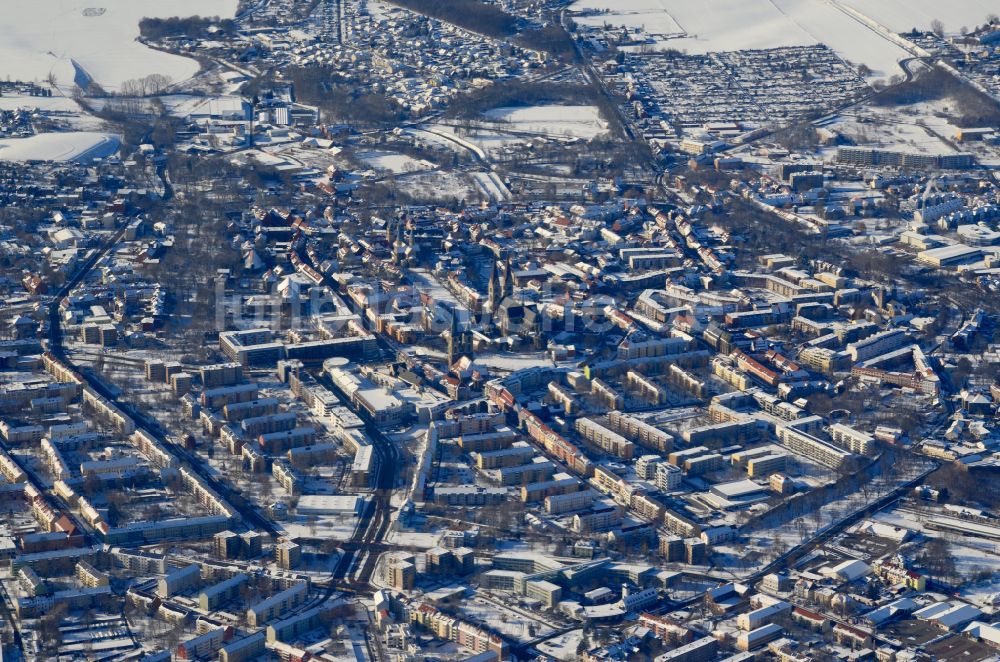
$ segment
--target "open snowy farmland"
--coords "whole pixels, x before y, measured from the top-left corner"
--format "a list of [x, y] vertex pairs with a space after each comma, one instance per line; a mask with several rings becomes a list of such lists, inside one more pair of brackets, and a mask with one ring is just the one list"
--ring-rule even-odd
[[23, 110], [29, 111], [34, 115], [45, 118], [62, 128], [78, 131], [101, 131], [104, 127], [104, 122], [95, 116], [88, 113], [71, 97], [59, 96], [46, 97], [15, 94], [0, 95], [0, 110], [6, 111]]
[[119, 138], [111, 134], [96, 132], [75, 131], [77, 132], [44, 133], [25, 138], [0, 139], [0, 160], [11, 161], [43, 160], [50, 161], [83, 161], [95, 158], [104, 158], [114, 153], [119, 147]]
[[56, 96], [48, 97], [21, 95], [0, 95], [0, 110], [35, 109], [42, 111], [49, 112], [79, 113], [83, 110], [72, 98]]
[[623, 26], [630, 30], [640, 29], [649, 35], [683, 35], [683, 29], [664, 8], [663, 3], [659, 0], [633, 0], [626, 2], [619, 0], [580, 0], [572, 6], [573, 11], [588, 12], [588, 14], [575, 19], [579, 24], [591, 27], [600, 27], [607, 23], [616, 26]]
[[[685, 0], [623, 0], [615, 2], [608, 0], [580, 0], [571, 7], [576, 12], [586, 12], [575, 18], [580, 24], [591, 27], [607, 25], [641, 29], [653, 43], [627, 47], [639, 52], [648, 48], [680, 50], [692, 54], [826, 44], [845, 60], [855, 64], [864, 64], [872, 70], [871, 78], [884, 78], [901, 73], [896, 63], [909, 56], [908, 52], [848, 12], [825, 0], [710, 0], [696, 3]], [[658, 18], [654, 5], [659, 5], [663, 17]], [[853, 0], [861, 4], [877, 4], [859, 0]]]
[[[597, 11], [592, 16], [573, 19], [585, 25], [642, 28], [646, 34], [656, 36], [670, 34], [678, 37], [656, 42], [659, 46], [687, 51], [694, 54], [720, 51], [810, 45], [816, 42], [809, 34], [797, 29], [769, 0], [710, 0], [696, 3], [683, 0], [580, 0], [570, 8], [574, 11]], [[655, 6], [659, 6], [662, 17], [656, 18]]]
[[919, 30], [929, 30], [933, 21], [940, 20], [947, 32], [958, 33], [962, 27], [972, 28], [985, 22], [988, 15], [1000, 15], [1000, 4], [993, 0], [954, 0], [944, 3], [939, 0], [836, 0], [841, 4], [851, 7], [894, 32], [905, 32], [915, 27]]
[[824, 43], [842, 58], [856, 65], [865, 64], [872, 72], [869, 77], [874, 79], [890, 77], [902, 73], [897, 62], [911, 56], [909, 52], [834, 5], [823, 0], [774, 0], [774, 4], [789, 20], [819, 43]]
[[145, 17], [166, 17], [195, 15], [233, 17], [238, 0], [172, 0], [168, 3], [149, 0], [94, 0], [93, 5], [74, 0], [47, 0], [43, 3], [21, 2], [4, 2], [4, 19], [0, 23], [0, 76], [27, 81], [46, 79], [51, 72], [56, 78], [57, 84], [68, 89], [74, 81], [85, 82], [91, 79], [106, 90], [116, 90], [125, 81], [153, 74], [167, 75], [174, 81], [186, 80], [199, 70], [195, 60], [154, 50], [137, 41], [140, 20]]

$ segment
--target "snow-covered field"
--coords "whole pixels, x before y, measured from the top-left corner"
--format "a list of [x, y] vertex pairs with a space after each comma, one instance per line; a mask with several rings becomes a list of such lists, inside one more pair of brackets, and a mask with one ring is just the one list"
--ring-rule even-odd
[[[489, 110], [482, 114], [483, 121], [476, 123], [471, 129], [459, 127], [444, 123], [433, 124], [421, 129], [412, 129], [407, 131], [423, 143], [436, 148], [445, 148], [461, 153], [473, 152], [480, 160], [501, 155], [511, 147], [524, 145], [537, 140], [569, 141], [576, 140], [588, 140], [606, 135], [609, 127], [595, 106], [585, 105], [562, 105], [550, 104], [525, 107], [500, 107]], [[489, 188], [493, 187], [487, 182], [483, 182]]]
[[406, 530], [402, 532], [392, 531], [388, 532], [385, 539], [388, 544], [398, 544], [423, 549], [430, 549], [438, 545], [440, 536], [436, 533], [430, 533]]
[[[751, 49], [763, 49], [824, 43], [846, 60], [856, 64], [864, 64], [873, 70], [872, 78], [884, 78], [901, 73], [895, 62], [909, 56], [905, 50], [836, 5], [841, 2], [898, 31], [928, 26], [938, 13], [949, 29], [983, 22], [988, 12], [986, 0], [957, 0], [944, 11], [936, 0], [704, 0], [698, 3], [687, 0], [579, 0], [570, 7], [575, 11], [599, 11], [574, 19], [584, 25], [599, 27], [606, 24], [642, 30], [654, 43], [653, 48], [670, 48], [694, 54]], [[651, 46], [645, 44], [630, 50], [641, 50]]]
[[69, 97], [61, 96], [44, 97], [21, 95], [0, 95], [0, 110], [21, 110], [37, 111], [49, 119], [54, 121], [63, 128], [78, 131], [101, 131], [105, 126], [105, 122], [98, 118], [85, 112], [76, 101]]
[[486, 111], [485, 116], [491, 120], [501, 122], [513, 131], [535, 133], [556, 137], [575, 137], [589, 139], [602, 135], [607, 132], [607, 123], [601, 118], [597, 107], [586, 105], [540, 105], [527, 107], [502, 107]]
[[[956, 111], [956, 102], [951, 97], [932, 101], [889, 107], [862, 105], [836, 116], [824, 126], [848, 137], [858, 144], [868, 144], [907, 151], [930, 154], [944, 154], [957, 152], [952, 141], [959, 128], [946, 118]], [[983, 165], [1000, 165], [1000, 149], [986, 142], [961, 144], [962, 151], [972, 152]], [[824, 149], [826, 158], [834, 158], [835, 148]]]
[[198, 63], [191, 59], [153, 50], [136, 41], [139, 21], [144, 17], [165, 17], [194, 15], [233, 17], [239, 0], [95, 0], [92, 4], [73, 0], [45, 0], [39, 3], [9, 0], [2, 3], [4, 13], [0, 25], [0, 76], [18, 80], [45, 80], [51, 72], [60, 86], [69, 89], [74, 79], [89, 77], [105, 89], [114, 90], [124, 81], [156, 73], [169, 76], [175, 81], [187, 80], [198, 71]]
[[[245, 113], [242, 98], [236, 95], [213, 95], [168, 94], [155, 97], [172, 116], [183, 118], [190, 118], [195, 121], [212, 116], [233, 119], [244, 119]], [[88, 102], [94, 109], [100, 111], [126, 102], [154, 113], [152, 98], [125, 97], [115, 97], [113, 98], [92, 98]]]
[[884, 26], [896, 32], [908, 31], [915, 27], [919, 30], [928, 30], [934, 20], [941, 20], [947, 32], [958, 33], [962, 27], [972, 28], [985, 22], [988, 14], [1000, 15], [1000, 4], [993, 0], [952, 0], [945, 2], [938, 0], [838, 0], [839, 3], [852, 7]]
[[223, 115], [234, 117], [243, 117], [244, 111], [242, 98], [236, 95], [214, 96], [170, 95], [160, 99], [171, 114], [177, 117]]
[[588, 11], [596, 13], [574, 19], [578, 24], [593, 27], [601, 27], [606, 23], [616, 26], [624, 26], [631, 30], [642, 29], [645, 33], [653, 35], [666, 35], [684, 32], [670, 14], [665, 11], [663, 3], [659, 0], [633, 0], [626, 2], [619, 0], [579, 0], [571, 7], [575, 11]]
[[[645, 27], [644, 32], [651, 35], [682, 34], [680, 38], [657, 42], [664, 47], [687, 51], [691, 54], [786, 46], [801, 46], [815, 44], [816, 40], [793, 24], [768, 0], [704, 0], [700, 2], [685, 0], [580, 0], [571, 7], [575, 12], [593, 9], [610, 9], [608, 13], [593, 17], [596, 21], [580, 18], [581, 22], [599, 25]], [[656, 6], [662, 16], [656, 15]]]
[[112, 134], [96, 132], [76, 131], [70, 132], [38, 134], [27, 138], [0, 139], [0, 160], [11, 161], [43, 160], [52, 161], [81, 161], [109, 156], [117, 150], [120, 143], [119, 138]]
[[843, 59], [855, 64], [864, 64], [872, 70], [871, 78], [886, 78], [902, 73], [896, 62], [911, 56], [907, 51], [833, 5], [822, 0], [774, 0], [774, 4], [794, 25], [807, 34], [816, 42], [823, 43], [833, 50]]
[[395, 174], [403, 174], [432, 169], [435, 165], [423, 160], [419, 160], [403, 154], [377, 150], [361, 152], [356, 154], [357, 158], [377, 170], [386, 171]]
[[843, 121], [834, 127], [841, 132], [850, 137], [858, 144], [871, 144], [886, 148], [931, 154], [953, 153], [955, 150], [949, 145], [928, 132], [927, 130], [915, 123], [880, 123], [878, 119], [869, 115], [859, 113], [851, 117], [843, 116]]
[[0, 95], [0, 110], [35, 109], [48, 112], [64, 112], [77, 113], [81, 112], [81, 108], [72, 98], [59, 96], [46, 97], [21, 95]]
[[476, 184], [471, 175], [467, 173], [443, 171], [438, 170], [414, 174], [400, 179], [396, 182], [401, 190], [419, 200], [447, 201], [456, 200], [477, 201], [484, 198], [482, 191]]

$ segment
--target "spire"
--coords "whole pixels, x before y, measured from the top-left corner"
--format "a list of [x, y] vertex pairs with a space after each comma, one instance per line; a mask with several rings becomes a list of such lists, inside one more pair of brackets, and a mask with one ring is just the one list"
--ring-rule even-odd
[[514, 290], [512, 269], [510, 255], [509, 251], [506, 255], [505, 260], [504, 275], [502, 287], [502, 299], [513, 295]]
[[404, 245], [402, 242], [404, 221], [399, 220], [395, 227], [395, 237], [390, 246], [391, 259], [394, 264], [398, 264], [404, 251]]
[[448, 352], [448, 368], [450, 369], [460, 356], [462, 348], [462, 340], [458, 328], [458, 315], [457, 308], [452, 308], [451, 313], [450, 330], [447, 344]]
[[488, 288], [488, 305], [491, 313], [495, 313], [500, 304], [501, 296], [500, 282], [497, 264], [496, 260], [493, 260], [491, 270]]

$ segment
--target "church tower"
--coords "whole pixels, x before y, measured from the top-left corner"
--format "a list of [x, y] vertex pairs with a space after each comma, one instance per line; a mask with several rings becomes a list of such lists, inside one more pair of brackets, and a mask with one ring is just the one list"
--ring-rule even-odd
[[492, 264], [488, 288], [488, 307], [491, 315], [495, 315], [502, 299], [501, 285], [496, 260], [492, 260]]
[[514, 284], [512, 266], [509, 252], [508, 252], [505, 259], [504, 273], [501, 291], [501, 300], [508, 297], [512, 296], [514, 292]]
[[451, 314], [451, 325], [448, 337], [448, 363], [449, 369], [461, 356], [467, 356], [472, 357], [473, 353], [472, 333], [468, 329], [462, 330], [459, 329], [458, 316], [457, 310], [452, 309]]
[[402, 241], [402, 222], [398, 222], [396, 226], [395, 240], [391, 243], [392, 260], [394, 264], [399, 264], [401, 255], [405, 251], [405, 247]]

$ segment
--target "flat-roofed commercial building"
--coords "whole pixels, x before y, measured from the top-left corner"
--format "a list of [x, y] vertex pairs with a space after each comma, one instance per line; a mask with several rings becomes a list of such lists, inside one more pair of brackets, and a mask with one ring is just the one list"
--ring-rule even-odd
[[961, 244], [949, 245], [922, 251], [917, 254], [917, 260], [922, 263], [937, 268], [941, 268], [973, 262], [982, 258], [984, 254], [982, 249]]

